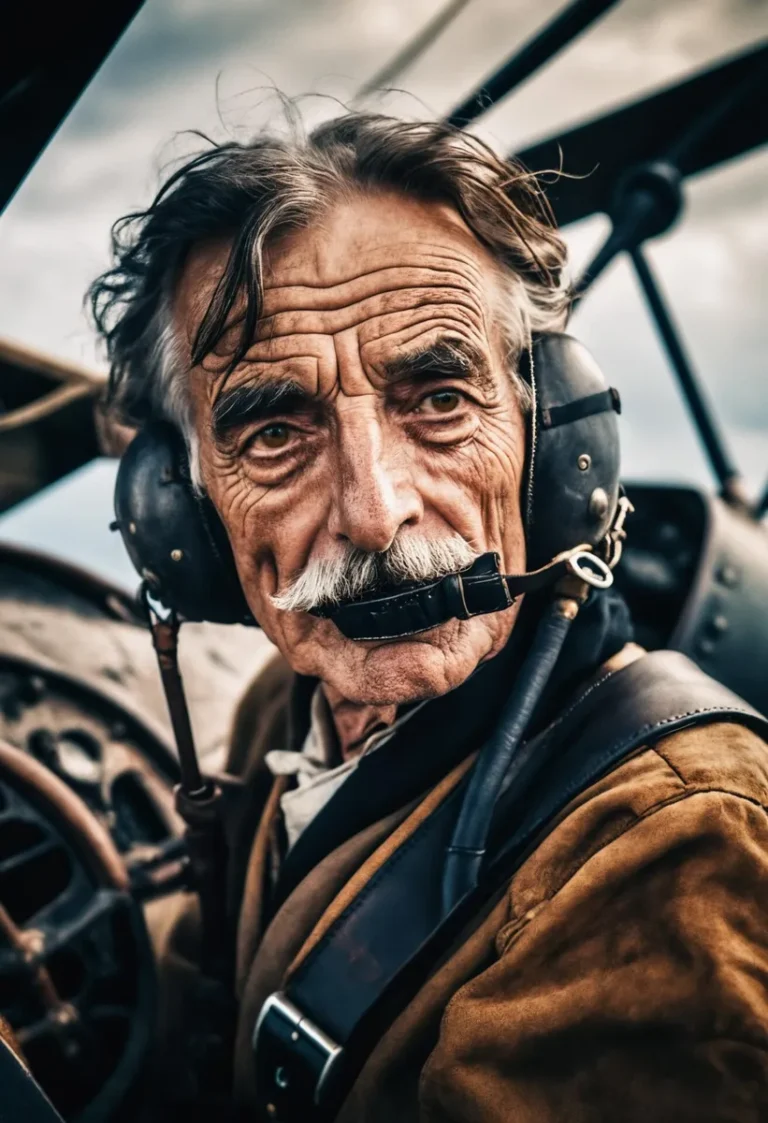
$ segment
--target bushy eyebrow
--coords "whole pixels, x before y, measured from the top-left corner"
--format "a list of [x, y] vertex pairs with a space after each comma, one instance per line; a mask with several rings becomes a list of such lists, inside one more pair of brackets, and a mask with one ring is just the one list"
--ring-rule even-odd
[[492, 384], [492, 377], [487, 358], [480, 350], [463, 341], [442, 339], [429, 346], [387, 361], [383, 365], [383, 373], [386, 380], [392, 382], [409, 380], [458, 379], [475, 382], [483, 389]]
[[274, 416], [295, 413], [305, 409], [313, 400], [299, 384], [290, 380], [278, 379], [268, 379], [222, 391], [213, 408], [211, 418], [211, 428], [214, 439], [219, 443], [235, 430], [247, 424]]

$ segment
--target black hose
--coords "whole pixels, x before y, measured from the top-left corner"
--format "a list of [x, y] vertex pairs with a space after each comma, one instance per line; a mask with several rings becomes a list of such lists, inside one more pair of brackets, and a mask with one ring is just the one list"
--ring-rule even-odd
[[530, 650], [521, 669], [494, 733], [481, 751], [473, 768], [451, 841], [446, 852], [442, 888], [443, 915], [447, 915], [460, 900], [477, 885], [485, 852], [493, 814], [499, 794], [524, 733], [558, 658], [575, 614], [575, 601], [558, 599], [552, 603], [539, 624]]

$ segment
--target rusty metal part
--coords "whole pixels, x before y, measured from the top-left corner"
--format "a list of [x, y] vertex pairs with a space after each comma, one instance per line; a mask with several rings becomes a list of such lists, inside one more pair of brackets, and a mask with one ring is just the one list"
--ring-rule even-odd
[[0, 510], [5, 510], [66, 475], [99, 454], [93, 415], [93, 403], [103, 393], [105, 378], [80, 366], [0, 338], [0, 396], [4, 407], [0, 412]]
[[97, 821], [85, 805], [65, 783], [26, 753], [0, 740], [0, 768], [12, 773], [27, 787], [47, 801], [68, 829], [76, 832], [83, 841], [93, 869], [108, 885], [127, 892], [129, 882], [126, 867], [107, 831]]
[[229, 983], [232, 971], [232, 952], [226, 905], [227, 848], [223, 824], [223, 794], [220, 785], [201, 774], [182, 680], [178, 664], [178, 642], [180, 621], [172, 609], [163, 616], [145, 584], [143, 598], [178, 751], [180, 770], [180, 782], [175, 791], [177, 812], [187, 825], [186, 838], [192, 883], [199, 896], [202, 922], [201, 965], [204, 974]]
[[0, 360], [14, 366], [48, 375], [61, 384], [84, 385], [98, 392], [106, 387], [106, 374], [51, 354], [17, 341], [4, 337], [0, 337]]
[[[160, 723], [148, 720], [134, 708], [124, 706], [86, 681], [52, 667], [42, 660], [3, 657], [0, 653], [0, 736], [22, 748], [35, 728], [49, 728], [57, 732], [73, 726], [84, 729], [101, 741], [113, 741], [136, 746], [135, 765], [142, 759], [151, 763], [153, 773], [173, 783], [178, 777], [178, 764], [169, 739], [165, 736]], [[16, 686], [3, 684], [2, 679], [10, 675]]]
[[[127, 868], [106, 828], [67, 784], [28, 753], [0, 740], [0, 822], [6, 847], [0, 855], [0, 964], [4, 978], [13, 984], [3, 989], [3, 1008], [33, 1074], [66, 1118], [110, 1119], [137, 1081], [150, 1041], [154, 983], [152, 955], [139, 905], [130, 899]], [[110, 1030], [118, 1021], [123, 1028], [116, 1034]], [[62, 1079], [62, 1071], [71, 1072], [71, 1080]]]
[[[26, 549], [0, 544], [0, 661], [6, 655], [27, 666], [29, 676], [44, 675], [50, 682], [55, 675], [66, 693], [81, 695], [85, 712], [122, 709], [130, 723], [146, 731], [146, 747], [171, 761], [175, 754], [167, 713], [152, 651], [147, 641], [145, 618], [129, 608], [134, 602], [125, 592], [97, 579], [86, 571]], [[181, 662], [200, 757], [208, 771], [220, 771], [226, 758], [228, 730], [237, 701], [274, 650], [261, 631], [205, 624], [186, 624]], [[0, 723], [0, 736], [9, 736]]]
[[86, 383], [73, 383], [58, 387], [36, 401], [7, 412], [0, 416], [0, 433], [18, 429], [49, 417], [74, 401], [92, 396], [99, 391]]
[[179, 621], [172, 611], [166, 618], [161, 618], [152, 607], [145, 587], [144, 594], [153, 646], [155, 651], [179, 758], [181, 778], [181, 787], [187, 797], [193, 798], [197, 793], [202, 792], [205, 786], [200, 770], [188, 708], [178, 663], [178, 645]]
[[72, 563], [29, 547], [0, 542], [0, 564], [7, 564], [13, 567], [23, 567], [25, 572], [40, 576], [71, 592], [97, 607], [109, 618], [143, 626], [144, 622], [137, 600], [122, 588]]
[[43, 934], [36, 930], [25, 931], [16, 925], [6, 908], [0, 903], [0, 931], [8, 943], [31, 968], [32, 981], [45, 1007], [50, 1011], [56, 1011], [61, 1007], [62, 1002], [48, 970], [41, 959], [45, 944]]

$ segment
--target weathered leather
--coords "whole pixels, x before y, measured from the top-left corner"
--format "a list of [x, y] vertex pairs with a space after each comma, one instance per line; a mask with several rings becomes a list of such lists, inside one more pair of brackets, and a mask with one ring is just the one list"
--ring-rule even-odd
[[468, 619], [474, 616], [502, 611], [510, 607], [521, 594], [543, 590], [566, 571], [566, 559], [554, 560], [539, 569], [519, 574], [505, 575], [500, 572], [500, 559], [498, 554], [490, 552], [480, 556], [466, 572], [447, 576], [406, 589], [396, 588], [380, 595], [342, 604], [312, 609], [312, 615], [330, 618], [344, 635], [357, 640], [390, 639], [424, 632], [455, 618]]
[[[767, 751], [758, 737], [728, 724], [677, 733], [651, 750], [642, 751], [570, 802], [510, 881], [472, 924], [373, 1051], [339, 1115], [340, 1121], [429, 1120], [589, 1120], [622, 1118], [758, 1120], [766, 1107], [754, 1082], [742, 1091], [740, 1034], [758, 1043], [745, 1051], [753, 1064], [766, 1044], [765, 994], [753, 980], [768, 970], [765, 951], [768, 850], [764, 807], [768, 799]], [[281, 959], [271, 935], [280, 914], [263, 939], [262, 949], [273, 948], [266, 981], [261, 950], [250, 968], [241, 1014], [236, 1062], [238, 1095], [247, 1104], [252, 1094], [249, 1039], [259, 1000], [286, 980], [291, 953]], [[572, 950], [591, 984], [561, 994], [558, 956], [569, 957], [571, 928], [552, 927], [545, 914], [556, 914], [560, 891], [577, 886], [579, 946]], [[314, 892], [326, 900], [346, 885], [357, 839], [346, 844], [345, 874], [339, 879], [330, 858], [313, 872]], [[309, 934], [318, 919], [311, 897], [298, 901], [291, 896], [291, 931]], [[623, 936], [631, 929], [650, 949], [652, 963], [621, 960]], [[656, 959], [665, 979], [679, 969], [680, 1002], [667, 1013], [667, 987], [652, 985]], [[497, 981], [472, 1007], [471, 1032], [463, 1010], [464, 985], [481, 987], [488, 969]], [[700, 1026], [731, 1032], [732, 1044], [700, 1050]], [[678, 877], [693, 889], [693, 900], [665, 889], [657, 898], [649, 887]], [[660, 916], [680, 918], [676, 945], [656, 923]], [[749, 951], [745, 962], [726, 954], [731, 936]], [[713, 847], [730, 873], [720, 880], [710, 858]], [[614, 1025], [620, 1045], [607, 1051], [604, 1034]], [[702, 987], [701, 962], [714, 963], [714, 976]], [[358, 871], [372, 877], [378, 858], [374, 852]], [[728, 811], [711, 819], [697, 810], [703, 804]], [[578, 1046], [579, 1065], [564, 1064], [563, 1053]], [[609, 906], [611, 892], [622, 901], [621, 921]], [[608, 879], [591, 877], [592, 860], [597, 860]], [[637, 1079], [637, 1111], [625, 1091]], [[666, 1043], [663, 1051], [652, 1046], [657, 1025]], [[539, 1013], [532, 1019], [527, 1004], [533, 1001]], [[697, 1091], [703, 1073], [706, 1095]]]

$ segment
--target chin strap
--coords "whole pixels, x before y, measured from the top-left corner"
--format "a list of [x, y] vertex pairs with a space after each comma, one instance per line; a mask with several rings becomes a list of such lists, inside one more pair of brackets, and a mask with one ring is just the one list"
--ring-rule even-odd
[[520, 595], [541, 589], [555, 582], [568, 571], [601, 588], [609, 588], [613, 579], [609, 566], [594, 552], [589, 544], [581, 544], [558, 555], [542, 568], [518, 575], [501, 574], [499, 554], [491, 552], [481, 555], [468, 570], [423, 584], [364, 600], [315, 609], [312, 614], [331, 619], [346, 637], [356, 640], [388, 640], [419, 634], [455, 618], [463, 619], [504, 610], [510, 607]]

